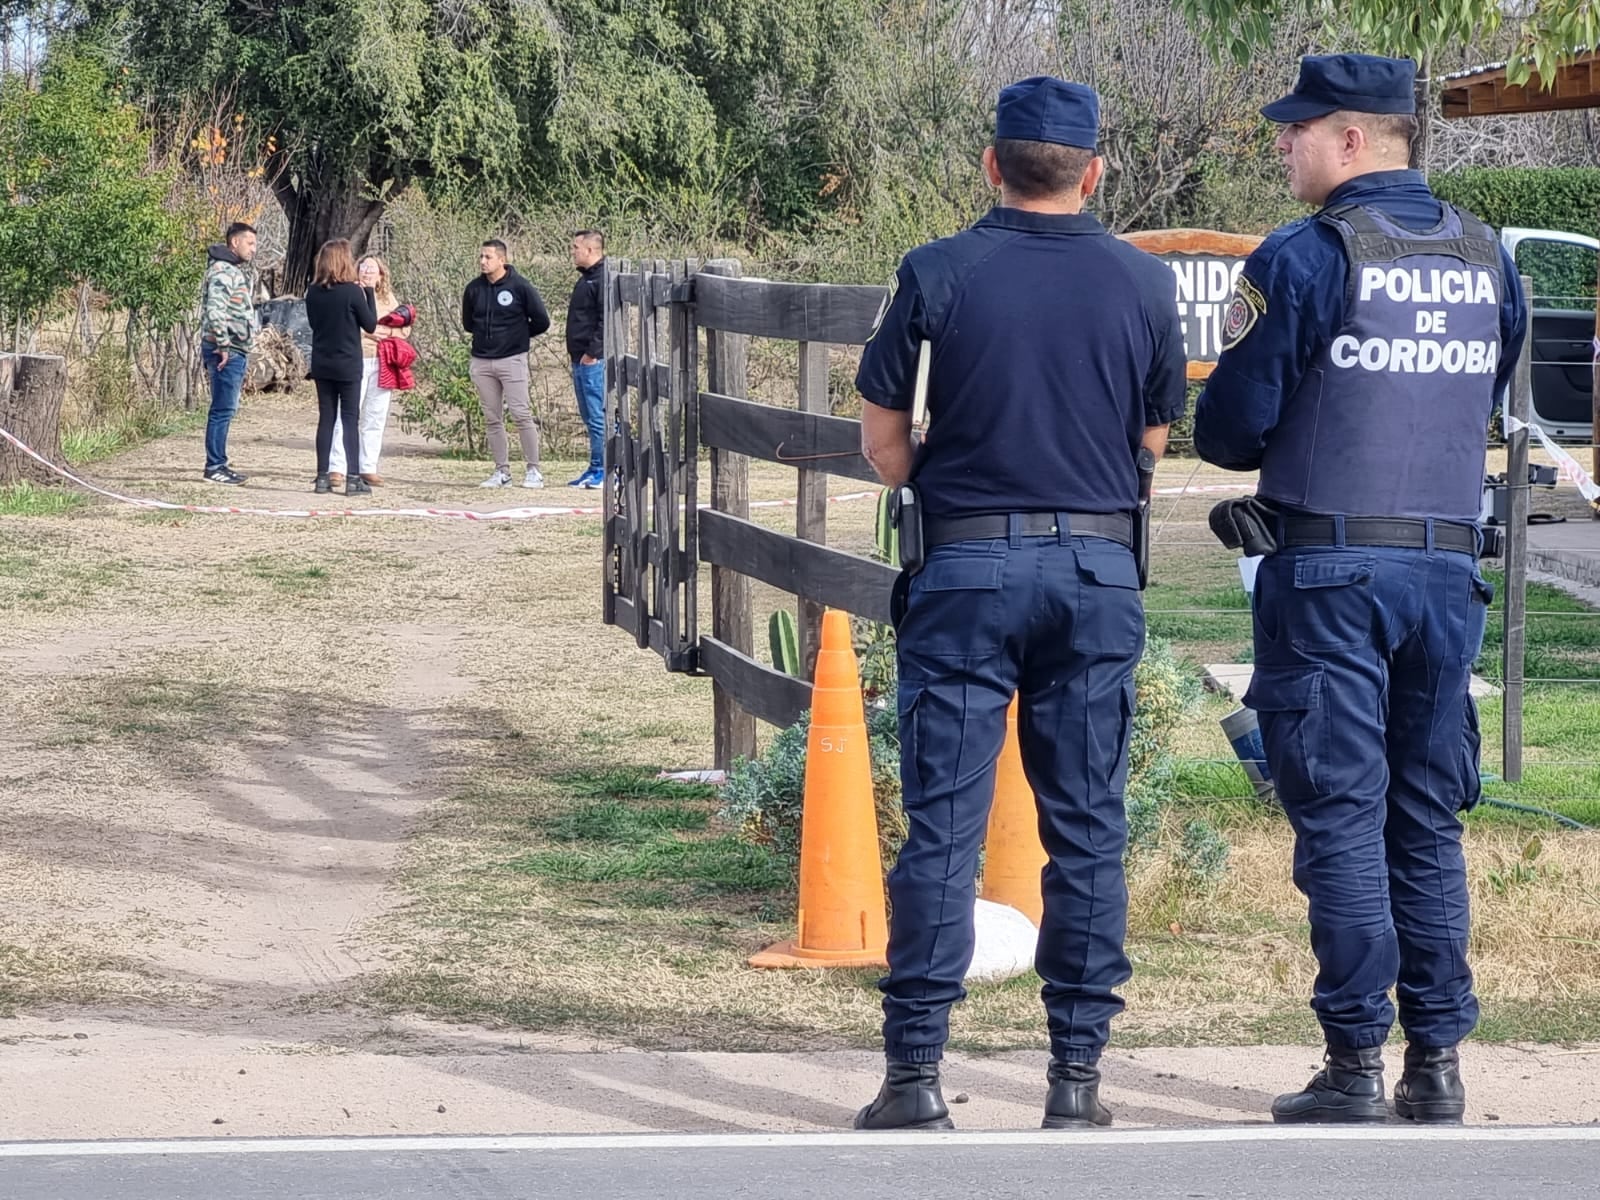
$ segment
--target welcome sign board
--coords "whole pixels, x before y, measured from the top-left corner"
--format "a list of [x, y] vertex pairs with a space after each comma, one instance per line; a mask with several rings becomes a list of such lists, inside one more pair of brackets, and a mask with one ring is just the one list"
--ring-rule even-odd
[[1229, 301], [1248, 255], [1260, 244], [1261, 237], [1192, 229], [1141, 231], [1122, 235], [1122, 239], [1161, 259], [1172, 269], [1175, 295], [1184, 330], [1188, 379], [1202, 379], [1210, 374], [1220, 353]]

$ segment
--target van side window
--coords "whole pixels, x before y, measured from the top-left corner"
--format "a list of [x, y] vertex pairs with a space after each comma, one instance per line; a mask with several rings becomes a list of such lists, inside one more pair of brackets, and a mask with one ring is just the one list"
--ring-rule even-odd
[[1567, 242], [1530, 237], [1517, 242], [1513, 255], [1519, 272], [1531, 278], [1533, 294], [1528, 298], [1530, 308], [1593, 312], [1595, 308], [1597, 253], [1593, 249]]

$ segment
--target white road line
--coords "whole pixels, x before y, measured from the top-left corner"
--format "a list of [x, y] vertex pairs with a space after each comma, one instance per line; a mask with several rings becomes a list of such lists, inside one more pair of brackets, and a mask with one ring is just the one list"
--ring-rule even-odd
[[944, 1133], [868, 1132], [709, 1134], [446, 1136], [146, 1140], [0, 1143], [0, 1159], [267, 1154], [522, 1152], [649, 1150], [655, 1151], [775, 1148], [985, 1146], [1138, 1146], [1265, 1142], [1571, 1142], [1600, 1141], [1600, 1126], [1503, 1127], [1499, 1126], [1381, 1127], [1260, 1126], [1170, 1130], [984, 1131]]

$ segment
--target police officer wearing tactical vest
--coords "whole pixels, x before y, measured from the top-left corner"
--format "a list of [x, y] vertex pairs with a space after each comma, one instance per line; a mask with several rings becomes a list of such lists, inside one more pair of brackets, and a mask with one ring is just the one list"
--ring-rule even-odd
[[1261, 470], [1256, 497], [1217, 506], [1211, 524], [1224, 543], [1264, 557], [1254, 581], [1254, 674], [1243, 702], [1258, 713], [1269, 769], [1295, 834], [1294, 880], [1308, 898], [1312, 945], [1319, 967], [1311, 1002], [1327, 1041], [1325, 1066], [1301, 1092], [1279, 1096], [1271, 1111], [1278, 1122], [1379, 1122], [1387, 1117], [1381, 1052], [1397, 1012], [1408, 1043], [1393, 1102], [1399, 1117], [1422, 1122], [1459, 1122], [1465, 1109], [1457, 1048], [1479, 1018], [1467, 959], [1469, 914], [1459, 815], [1478, 799], [1478, 729], [1468, 686], [1492, 593], [1476, 567], [1487, 540], [1478, 523], [1491, 406], [1509, 382], [1526, 333], [1526, 311], [1514, 265], [1481, 221], [1434, 198], [1419, 173], [1406, 169], [1415, 132], [1413, 62], [1362, 55], [1306, 56], [1294, 92], [1261, 110], [1274, 123], [1293, 194], [1321, 210], [1274, 232], [1249, 256], [1228, 309], [1221, 356], [1196, 406], [1195, 444], [1203, 459], [1232, 470]]
[[[859, 1128], [951, 1128], [938, 1077], [949, 1017], [973, 955], [975, 880], [1011, 698], [1018, 693], [1020, 750], [1039, 808], [1046, 864], [1037, 958], [1051, 1041], [1045, 1127], [1102, 1126], [1112, 1119], [1098, 1099], [1098, 1061], [1122, 1002], [1113, 989], [1127, 980], [1124, 786], [1134, 694], [1133, 671], [1143, 647], [1141, 533], [1148, 533], [1148, 478], [1185, 401], [1185, 351], [1170, 269], [1111, 235], [1081, 208], [1101, 177], [1097, 96], [1087, 87], [1039, 75], [1009, 86], [998, 95], [993, 146], [983, 150], [983, 170], [1000, 203], [965, 232], [912, 250], [898, 269], [859, 368], [863, 452], [897, 497], [902, 565], [897, 601], [901, 775], [908, 836], [888, 881], [892, 912], [883, 1005], [887, 1076], [877, 1099], [856, 1116]], [[912, 412], [922, 344], [928, 343], [927, 436], [914, 442]]]

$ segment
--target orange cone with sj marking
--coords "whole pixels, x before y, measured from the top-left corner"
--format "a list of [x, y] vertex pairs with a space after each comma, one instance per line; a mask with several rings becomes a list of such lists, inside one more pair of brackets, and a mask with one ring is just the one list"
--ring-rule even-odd
[[816, 661], [804, 783], [796, 937], [755, 954], [749, 961], [753, 967], [886, 967], [887, 925], [878, 831], [860, 680], [846, 612], [831, 610], [824, 614], [820, 649]]
[[1020, 910], [1038, 927], [1042, 919], [1042, 870], [1048, 858], [1041, 843], [1036, 800], [1023, 769], [1017, 723], [1019, 702], [1014, 695], [1007, 713], [1006, 736], [996, 768], [995, 792], [987, 832], [982, 898]]

